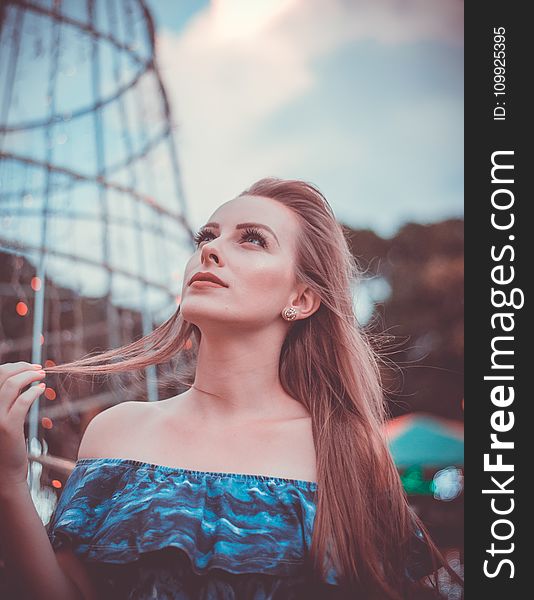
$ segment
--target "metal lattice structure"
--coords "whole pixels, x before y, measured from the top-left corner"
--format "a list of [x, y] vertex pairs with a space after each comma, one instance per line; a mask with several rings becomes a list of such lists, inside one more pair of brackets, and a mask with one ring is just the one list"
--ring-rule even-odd
[[[16, 296], [22, 315], [32, 320], [32, 336], [16, 342], [20, 359], [41, 362], [53, 356], [56, 363], [81, 357], [61, 355], [61, 333], [79, 342], [78, 349], [85, 350], [84, 338], [90, 329], [101, 331], [110, 349], [126, 343], [118, 307], [128, 307], [141, 313], [144, 336], [176, 310], [178, 290], [172, 287], [181, 284], [180, 268], [193, 246], [180, 174], [170, 107], [157, 66], [153, 20], [143, 0], [11, 1], [0, 3], [0, 193], [0, 254], [12, 262], [12, 281], [2, 289], [1, 297]], [[55, 302], [57, 311], [71, 310], [75, 325], [67, 332], [58, 331], [45, 308]], [[90, 297], [105, 301], [106, 311], [100, 320], [87, 322], [79, 305]], [[38, 454], [39, 405], [38, 399], [30, 410], [29, 440], [32, 453]], [[157, 400], [156, 371], [152, 366], [146, 374], [148, 400]], [[31, 289], [18, 276], [24, 261], [36, 267]], [[65, 297], [46, 289], [45, 282], [51, 280], [71, 292]], [[14, 340], [2, 339], [0, 359], [14, 349]]]

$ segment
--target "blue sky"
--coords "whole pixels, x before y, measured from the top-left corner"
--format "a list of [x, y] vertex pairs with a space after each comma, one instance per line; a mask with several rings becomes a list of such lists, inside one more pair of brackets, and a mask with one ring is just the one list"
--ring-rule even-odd
[[199, 226], [221, 203], [234, 197], [255, 180], [267, 175], [305, 179], [320, 186], [340, 220], [355, 227], [371, 227], [383, 235], [391, 235], [406, 221], [430, 222], [463, 215], [463, 4], [456, 0], [385, 0], [345, 2], [341, 0], [223, 0], [208, 2], [147, 0], [156, 22], [158, 59], [172, 105], [185, 190], [194, 226]]
[[[218, 207], [264, 176], [305, 179], [320, 187], [340, 221], [356, 228], [369, 227], [388, 237], [407, 221], [428, 222], [463, 215], [463, 4], [458, 0], [215, 0], [209, 2], [146, 0], [156, 22], [156, 58], [171, 104], [181, 181], [192, 229], [204, 224]], [[117, 169], [128, 157], [137, 154], [166, 127], [159, 90], [151, 70], [128, 92], [102, 105], [102, 130], [97, 130], [94, 111], [84, 111], [97, 100], [114, 98], [118, 87], [135, 80], [140, 69], [133, 52], [148, 57], [146, 23], [137, 3], [134, 18], [128, 20], [128, 11], [109, 11], [116, 3], [99, 0], [95, 5], [101, 31], [112, 31], [129, 46], [132, 52], [117, 52], [113, 44], [99, 43], [99, 84], [95, 87], [92, 37], [69, 25], [62, 26], [55, 66], [49, 17], [26, 9], [14, 81], [8, 81], [9, 69], [0, 70], [0, 90], [13, 90], [6, 121], [10, 126], [50, 120], [50, 125], [16, 130], [3, 137], [4, 149], [31, 161], [5, 161], [0, 170], [4, 207], [0, 216], [4, 236], [40, 248], [47, 173], [43, 161], [82, 175], [78, 178], [54, 173], [48, 197], [47, 243], [50, 249], [95, 261], [104, 261], [106, 236], [99, 216], [104, 205], [113, 223], [109, 231], [111, 264], [130, 273], [139, 273], [179, 293], [182, 267], [189, 256], [184, 231], [171, 219], [161, 219], [148, 205], [141, 205], [142, 232], [127, 219], [137, 220], [136, 204], [130, 194], [107, 188], [104, 204], [93, 178], [97, 172], [97, 131], [101, 131], [107, 179], [117, 185], [130, 185], [173, 214], [182, 209], [166, 142], [158, 144], [145, 160]], [[75, 286], [81, 294], [99, 296], [108, 283], [107, 270], [79, 263], [74, 270], [70, 259], [50, 254], [47, 267], [58, 283]], [[134, 279], [114, 277], [114, 296], [122, 303], [142, 304]], [[17, 9], [8, 10], [7, 28], [0, 41], [5, 55], [13, 57]], [[76, 19], [88, 20], [86, 1], [63, 2], [60, 9]], [[166, 294], [154, 289], [149, 303], [166, 307]], [[153, 227], [162, 225], [165, 235], [151, 233]], [[124, 141], [127, 130], [133, 148]]]

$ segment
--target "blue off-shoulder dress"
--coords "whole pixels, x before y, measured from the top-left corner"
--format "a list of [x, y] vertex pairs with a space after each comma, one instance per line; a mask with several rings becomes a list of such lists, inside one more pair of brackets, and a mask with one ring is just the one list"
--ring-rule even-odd
[[[329, 570], [326, 582], [318, 582], [312, 575], [309, 554], [316, 508], [317, 482], [270, 476], [200, 471], [166, 466], [120, 458], [83, 458], [78, 460], [67, 481], [47, 527], [47, 534], [55, 551], [68, 546], [86, 567], [100, 599], [127, 600], [292, 600], [312, 598], [342, 598], [334, 570]], [[427, 564], [416, 551], [406, 569], [407, 578], [414, 581], [429, 571]]]

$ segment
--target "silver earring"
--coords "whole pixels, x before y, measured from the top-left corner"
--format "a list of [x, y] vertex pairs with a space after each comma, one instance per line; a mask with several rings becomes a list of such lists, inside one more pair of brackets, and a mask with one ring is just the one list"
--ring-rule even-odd
[[295, 319], [297, 315], [297, 311], [294, 307], [291, 307], [284, 309], [282, 313], [283, 318], [289, 321], [291, 321]]

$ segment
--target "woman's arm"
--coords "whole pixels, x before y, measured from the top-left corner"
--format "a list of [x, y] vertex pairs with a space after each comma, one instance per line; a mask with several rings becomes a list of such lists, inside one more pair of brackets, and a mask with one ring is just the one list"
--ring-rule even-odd
[[86, 600], [81, 592], [61, 567], [53, 549], [44, 526], [36, 510], [27, 483], [19, 487], [7, 489], [0, 488], [0, 537], [8, 571], [17, 587], [30, 600]]
[[416, 528], [409, 541], [406, 568], [406, 573], [409, 579], [413, 581], [420, 581], [433, 573], [435, 568], [438, 567], [433, 560], [430, 550], [419, 528]]

